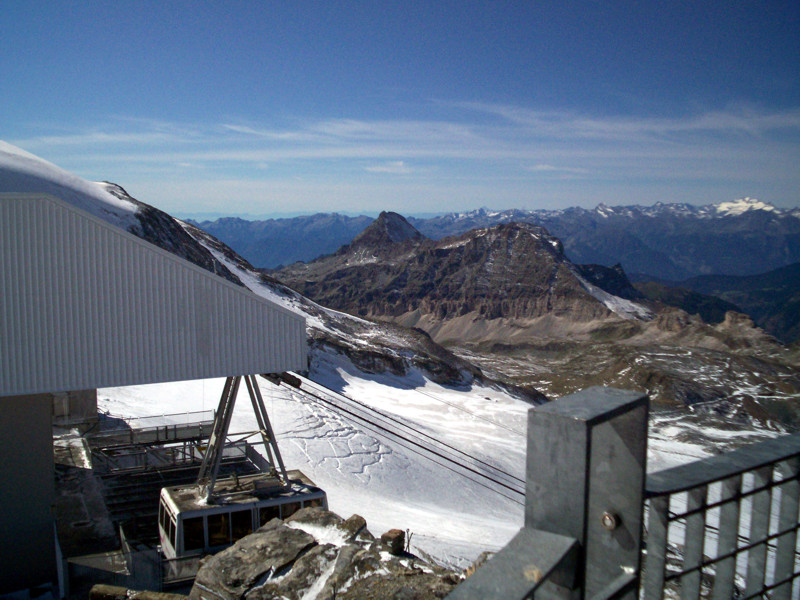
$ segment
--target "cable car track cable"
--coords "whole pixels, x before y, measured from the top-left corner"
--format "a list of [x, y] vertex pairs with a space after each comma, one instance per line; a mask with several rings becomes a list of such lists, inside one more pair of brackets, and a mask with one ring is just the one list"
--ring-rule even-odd
[[[505, 493], [471, 477], [465, 473], [456, 470], [447, 464], [443, 464], [427, 454], [430, 454], [461, 469], [486, 480], [524, 498], [526, 492], [510, 485], [457, 460], [447, 456], [433, 448], [426, 447], [425, 443], [413, 440], [385, 426], [375, 422], [366, 416], [360, 415], [336, 402], [322, 397], [307, 389], [296, 388], [297, 392], [321, 402], [331, 407], [337, 412], [342, 412], [359, 421], [362, 426], [379, 436], [387, 436], [402, 447], [419, 455], [463, 477], [520, 505], [525, 504]], [[356, 404], [361, 404], [345, 396], [340, 396]], [[504, 472], [489, 465], [489, 467], [501, 473]], [[367, 412], [375, 410], [366, 406]], [[399, 423], [405, 427], [410, 428], [407, 424]], [[311, 381], [318, 387], [324, 387]], [[420, 438], [419, 434], [414, 436]]]
[[478, 457], [422, 432], [415, 429], [408, 423], [396, 417], [387, 414], [374, 407], [368, 405], [338, 392], [331, 390], [312, 380], [296, 375], [300, 380], [311, 384], [317, 388], [321, 388], [323, 392], [342, 399], [361, 408], [366, 411], [380, 416], [384, 420], [393, 422], [409, 430], [414, 437], [424, 440], [462, 455], [472, 461], [481, 465], [485, 468], [513, 482], [517, 482], [524, 485], [525, 480], [510, 473]]

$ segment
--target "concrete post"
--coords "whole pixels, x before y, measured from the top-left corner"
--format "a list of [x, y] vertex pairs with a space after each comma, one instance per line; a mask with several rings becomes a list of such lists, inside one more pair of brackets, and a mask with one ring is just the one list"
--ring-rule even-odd
[[557, 400], [529, 411], [527, 456], [525, 526], [576, 539], [581, 548], [582, 562], [570, 577], [559, 574], [548, 593], [563, 597], [592, 598], [604, 592], [625, 589], [624, 598], [636, 599], [638, 591], [647, 437], [648, 399], [646, 395], [615, 389], [595, 387]]

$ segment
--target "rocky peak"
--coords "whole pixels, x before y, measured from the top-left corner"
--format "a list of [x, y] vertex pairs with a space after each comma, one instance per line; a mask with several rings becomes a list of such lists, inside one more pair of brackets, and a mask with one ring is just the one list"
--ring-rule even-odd
[[380, 250], [386, 247], [411, 240], [417, 242], [425, 240], [425, 236], [417, 230], [402, 216], [397, 213], [384, 211], [348, 245], [342, 248], [338, 253], [342, 253], [367, 248], [373, 250]]
[[472, 230], [462, 235], [443, 239], [435, 245], [439, 249], [453, 249], [468, 244], [479, 246], [496, 247], [503, 246], [510, 255], [515, 253], [518, 258], [527, 260], [534, 258], [541, 253], [545, 256], [552, 256], [558, 259], [563, 259], [563, 246], [560, 240], [552, 235], [543, 227], [527, 223], [512, 222], [491, 227]]
[[583, 322], [610, 317], [612, 313], [604, 304], [590, 293], [575, 275], [572, 264], [564, 255], [561, 242], [541, 227], [533, 224], [513, 222], [475, 230], [436, 242], [426, 239], [408, 238], [400, 245], [390, 245], [381, 222], [373, 227], [368, 239], [384, 239], [383, 247], [360, 248], [354, 243], [336, 255], [310, 263], [303, 269], [287, 269], [275, 274], [291, 286], [328, 306], [363, 316], [393, 319], [402, 324], [419, 327], [434, 335], [439, 324], [461, 318], [477, 320], [510, 319], [535, 319], [548, 314], [560, 315]]

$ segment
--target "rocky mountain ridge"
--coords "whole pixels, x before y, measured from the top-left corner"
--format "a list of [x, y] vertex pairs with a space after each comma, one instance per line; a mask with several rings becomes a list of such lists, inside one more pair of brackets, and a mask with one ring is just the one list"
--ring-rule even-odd
[[436, 239], [471, 229], [509, 221], [530, 222], [542, 226], [563, 241], [566, 255], [575, 263], [594, 263], [610, 266], [619, 262], [628, 274], [646, 274], [652, 277], [677, 280], [703, 274], [718, 273], [745, 275], [760, 273], [800, 260], [800, 209], [782, 210], [754, 199], [747, 198], [736, 201], [700, 206], [685, 204], [656, 204], [652, 206], [606, 206], [602, 204], [593, 209], [571, 208], [560, 210], [523, 210], [491, 211], [483, 209], [466, 213], [454, 213], [423, 220], [409, 219], [426, 236]]
[[669, 342], [721, 349], [738, 349], [761, 345], [773, 346], [775, 342], [745, 319], [712, 326], [679, 310], [650, 300], [630, 284], [621, 266], [575, 265], [565, 256], [561, 242], [541, 227], [526, 223], [508, 223], [436, 241], [416, 235], [397, 236], [398, 242], [391, 243], [386, 233], [387, 226], [400, 226], [407, 234], [409, 225], [398, 215], [383, 213], [353, 243], [328, 256], [303, 264], [296, 264], [271, 273], [276, 278], [321, 303], [357, 315], [383, 319], [426, 330], [439, 343], [460, 345], [499, 342], [524, 344], [539, 338], [625, 341], [630, 343]]
[[564, 256], [560, 242], [540, 227], [527, 224], [510, 224], [474, 231], [438, 242], [427, 239], [411, 227], [405, 219], [394, 213], [383, 213], [349, 245], [334, 254], [306, 264], [295, 264], [272, 274], [303, 294], [341, 310], [362, 316], [392, 318], [409, 325], [417, 325], [415, 318], [422, 319], [428, 316], [442, 321], [470, 314], [488, 320], [503, 318], [536, 318], [547, 314], [572, 313], [575, 318], [595, 319], [608, 317], [613, 313], [587, 291]]

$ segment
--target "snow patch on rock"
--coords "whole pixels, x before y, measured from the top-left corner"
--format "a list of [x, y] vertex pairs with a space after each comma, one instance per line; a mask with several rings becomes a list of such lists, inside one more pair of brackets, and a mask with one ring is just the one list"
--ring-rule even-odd
[[649, 309], [635, 302], [611, 294], [592, 284], [582, 277], [576, 271], [572, 271], [586, 291], [595, 298], [601, 302], [611, 311], [625, 319], [648, 320], [652, 319], [654, 315]]

